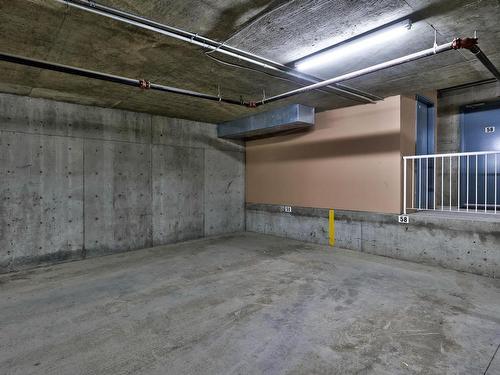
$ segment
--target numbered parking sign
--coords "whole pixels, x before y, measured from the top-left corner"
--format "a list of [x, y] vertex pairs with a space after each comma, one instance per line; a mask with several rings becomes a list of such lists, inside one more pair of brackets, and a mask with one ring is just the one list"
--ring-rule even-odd
[[399, 223], [404, 224], [408, 224], [409, 222], [409, 216], [407, 215], [399, 215], [398, 218]]

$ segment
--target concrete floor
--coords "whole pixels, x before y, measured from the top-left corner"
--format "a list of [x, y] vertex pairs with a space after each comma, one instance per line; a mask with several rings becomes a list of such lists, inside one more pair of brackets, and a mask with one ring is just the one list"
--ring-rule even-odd
[[473, 275], [274, 237], [245, 233], [108, 256], [0, 276], [0, 374], [358, 374], [484, 374], [490, 362], [488, 375], [500, 373], [500, 354], [493, 356], [500, 342], [500, 281]]

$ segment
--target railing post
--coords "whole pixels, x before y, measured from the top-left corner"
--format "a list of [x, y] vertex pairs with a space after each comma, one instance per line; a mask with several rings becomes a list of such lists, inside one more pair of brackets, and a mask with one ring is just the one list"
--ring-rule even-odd
[[469, 212], [469, 187], [470, 183], [469, 179], [470, 165], [470, 158], [468, 154], [466, 158], [467, 159], [466, 176], [467, 181], [466, 198], [466, 211]]
[[412, 209], [415, 209], [415, 203], [416, 205], [415, 198], [415, 170], [416, 160], [414, 159], [411, 160], [412, 166], [412, 172], [411, 176], [412, 184], [412, 191], [411, 195], [412, 203]]
[[433, 181], [434, 185], [434, 190], [433, 205], [433, 209], [436, 210], [437, 190], [436, 192], [437, 169], [437, 160], [435, 156], [434, 155], [433, 167], [434, 173], [434, 177]]
[[460, 202], [461, 200], [460, 193], [461, 185], [460, 187], [461, 181], [461, 158], [459, 155], [457, 158], [457, 211], [460, 211]]
[[452, 158], [450, 155], [449, 162], [449, 211], [452, 211]]
[[444, 157], [445, 156], [441, 157], [441, 211], [445, 210], [444, 209]]
[[429, 208], [429, 187], [429, 160], [430, 159], [426, 158], [426, 188], [425, 192], [426, 196], [426, 210], [430, 209]]
[[476, 153], [475, 162], [475, 212], [478, 212], [478, 156]]
[[419, 158], [418, 175], [419, 175], [418, 188], [418, 208], [420, 211], [421, 207], [422, 184], [421, 181], [422, 177], [421, 158]]
[[403, 212], [405, 216], [407, 212], [407, 161], [403, 156], [403, 161], [404, 165], [403, 169], [404, 176], [404, 180], [403, 195], [404, 193], [403, 202]]
[[488, 192], [487, 187], [488, 177], [487, 179], [488, 173], [488, 156], [487, 154], [483, 157], [485, 157], [485, 203], [484, 201], [485, 207], [485, 213], [487, 213], [487, 194]]
[[495, 215], [497, 212], [497, 154], [495, 154], [495, 164], [494, 169], [495, 167], [495, 172], [494, 179], [495, 187], [494, 192], [495, 190], [494, 205], [494, 209]]

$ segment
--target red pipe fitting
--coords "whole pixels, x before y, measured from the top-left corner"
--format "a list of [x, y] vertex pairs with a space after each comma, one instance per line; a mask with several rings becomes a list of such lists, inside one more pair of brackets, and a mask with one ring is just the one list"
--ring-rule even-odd
[[453, 40], [452, 44], [452, 48], [455, 50], [462, 49], [468, 49], [470, 50], [479, 43], [477, 38], [458, 38]]
[[145, 89], [150, 89], [151, 87], [151, 83], [149, 81], [142, 79], [140, 80], [139, 81], [139, 88], [142, 89], [147, 90]]

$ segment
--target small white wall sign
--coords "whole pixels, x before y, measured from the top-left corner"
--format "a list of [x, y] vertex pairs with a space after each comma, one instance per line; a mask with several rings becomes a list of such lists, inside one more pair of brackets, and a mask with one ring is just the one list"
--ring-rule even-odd
[[399, 215], [398, 218], [398, 222], [402, 224], [409, 224], [409, 216], [407, 215]]
[[284, 212], [289, 213], [293, 212], [292, 211], [292, 207], [290, 206], [284, 206]]
[[495, 126], [486, 126], [484, 129], [485, 133], [494, 133], [496, 129], [495, 130]]

